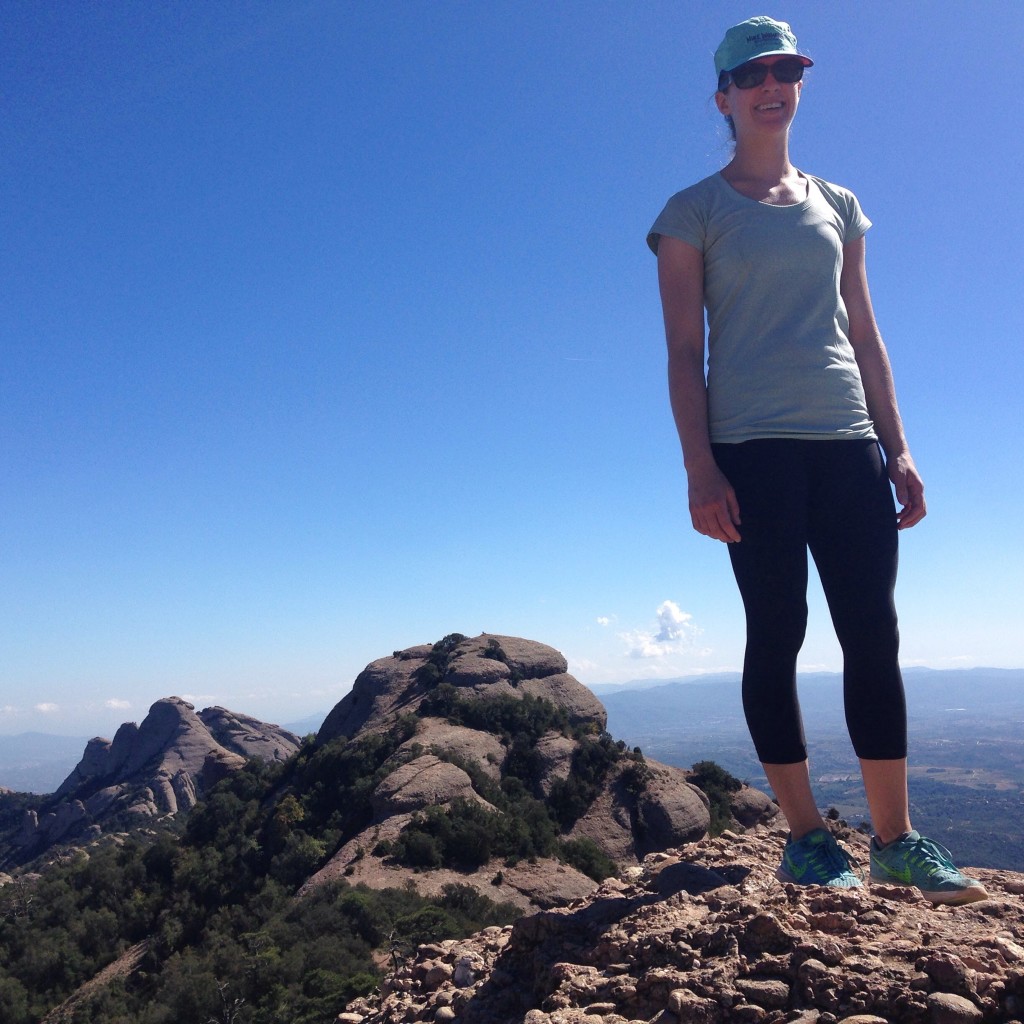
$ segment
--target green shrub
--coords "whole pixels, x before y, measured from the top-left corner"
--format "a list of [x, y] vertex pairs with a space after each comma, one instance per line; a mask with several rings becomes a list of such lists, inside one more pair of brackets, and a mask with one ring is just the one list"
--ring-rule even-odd
[[742, 782], [713, 761], [706, 760], [694, 763], [690, 781], [704, 792], [709, 801], [710, 819], [709, 834], [715, 836], [734, 825], [731, 808], [731, 794], [742, 788]]
[[653, 771], [646, 762], [637, 747], [629, 763], [622, 770], [620, 778], [627, 791], [636, 796], [643, 792], [647, 785], [654, 775]]
[[544, 699], [525, 694], [520, 697], [505, 694], [485, 699], [466, 698], [460, 695], [457, 689], [449, 684], [443, 683], [423, 699], [420, 709], [422, 715], [444, 718], [455, 724], [496, 734], [509, 743], [521, 736], [534, 742], [548, 732], [555, 731], [569, 734], [570, 720], [566, 710]]
[[587, 837], [580, 837], [575, 839], [564, 840], [559, 844], [562, 859], [567, 863], [589, 877], [598, 882], [618, 873], [618, 867], [595, 842]]
[[428, 688], [436, 687], [443, 679], [449, 666], [451, 654], [457, 645], [467, 639], [463, 634], [453, 632], [431, 646], [431, 652], [426, 662], [415, 671], [414, 676], [420, 684]]
[[624, 743], [613, 741], [606, 732], [596, 737], [584, 736], [579, 739], [573, 754], [570, 773], [565, 779], [555, 780], [552, 784], [548, 800], [554, 816], [563, 829], [568, 829], [586, 812], [600, 791], [611, 769], [622, 757], [626, 748]]

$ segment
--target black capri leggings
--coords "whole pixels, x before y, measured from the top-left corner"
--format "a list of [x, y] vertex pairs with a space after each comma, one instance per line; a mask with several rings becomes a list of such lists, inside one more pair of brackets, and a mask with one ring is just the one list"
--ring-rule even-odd
[[714, 444], [713, 451], [717, 464], [736, 491], [741, 517], [741, 542], [729, 545], [730, 558], [745, 608], [747, 632], [742, 688], [744, 713], [760, 761], [772, 764], [796, 763], [806, 759], [806, 746], [796, 687], [796, 661], [807, 629], [807, 549], [812, 552], [844, 657], [844, 704], [848, 729], [857, 756], [870, 760], [906, 757], [906, 707], [898, 657], [899, 636], [894, 601], [898, 546], [895, 507], [879, 444], [870, 440], [757, 439], [737, 444]]

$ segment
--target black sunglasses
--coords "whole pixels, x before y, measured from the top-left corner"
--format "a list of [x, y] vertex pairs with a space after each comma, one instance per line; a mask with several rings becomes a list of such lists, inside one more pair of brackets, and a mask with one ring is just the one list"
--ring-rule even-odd
[[731, 81], [740, 90], [750, 89], [763, 84], [770, 72], [775, 81], [781, 84], [794, 84], [802, 79], [805, 67], [802, 61], [795, 59], [784, 59], [770, 65], [758, 62], [749, 62], [738, 67], [730, 72], [724, 71], [720, 74], [719, 91], [724, 91]]

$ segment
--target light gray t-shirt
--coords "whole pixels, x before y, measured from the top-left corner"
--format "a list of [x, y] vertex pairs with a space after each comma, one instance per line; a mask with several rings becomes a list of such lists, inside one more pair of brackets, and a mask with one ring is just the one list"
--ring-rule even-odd
[[704, 258], [704, 298], [708, 321], [708, 356], [707, 375], [710, 440], [731, 443], [766, 437], [825, 439], [875, 437], [855, 356], [848, 338], [849, 323], [840, 288], [844, 244], [862, 236], [870, 225], [852, 192], [808, 175], [808, 196], [801, 204], [776, 207], [744, 197], [717, 173], [672, 196], [652, 227], [647, 240], [655, 254], [661, 234], [678, 238], [702, 251]]

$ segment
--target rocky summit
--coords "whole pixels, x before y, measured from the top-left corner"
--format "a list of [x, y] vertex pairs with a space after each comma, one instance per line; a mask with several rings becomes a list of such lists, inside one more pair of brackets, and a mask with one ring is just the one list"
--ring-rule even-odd
[[[992, 898], [962, 908], [934, 907], [910, 889], [875, 885], [843, 890], [782, 884], [773, 876], [786, 838], [784, 828], [758, 825], [743, 834], [729, 832], [645, 857], [642, 863], [570, 905], [533, 914], [505, 928], [492, 927], [466, 939], [424, 944], [408, 962], [396, 964], [375, 996], [354, 1000], [338, 1018], [339, 1024], [406, 1024], [413, 1021], [455, 1021], [461, 1024], [819, 1024], [1006, 1024], [1024, 1019], [1024, 875], [976, 868]], [[862, 864], [867, 864], [868, 838], [839, 825], [833, 829]]]
[[607, 724], [607, 713], [597, 697], [568, 673], [565, 657], [549, 645], [516, 637], [485, 634], [471, 639], [455, 634], [445, 642], [411, 647], [370, 663], [356, 679], [351, 690], [333, 709], [316, 735], [320, 746], [339, 736], [351, 738], [360, 732], [377, 731], [391, 726], [400, 714], [417, 712], [426, 697], [441, 681], [456, 688], [461, 696], [478, 701], [503, 697], [521, 699], [526, 695], [545, 699], [566, 710], [572, 723], [591, 723], [602, 731]]
[[[485, 857], [479, 865], [436, 863], [429, 870], [394, 855], [395, 846], [428, 808], [448, 810], [467, 802], [495, 812], [494, 796], [524, 786], [550, 807], [561, 807], [562, 839], [591, 843], [619, 868], [634, 865], [648, 852], [700, 838], [709, 828], [709, 799], [683, 770], [642, 758], [607, 738], [605, 709], [593, 693], [568, 673], [565, 658], [548, 645], [516, 637], [486, 634], [471, 639], [456, 634], [437, 644], [412, 647], [375, 661], [358, 676], [350, 693], [332, 710], [317, 735], [317, 745], [389, 732], [405, 719], [410, 733], [386, 765], [371, 797], [372, 817], [307, 883], [302, 892], [339, 877], [376, 888], [397, 887], [411, 883], [423, 894], [438, 895], [447, 884], [472, 884], [488, 897], [530, 909], [551, 907], [590, 893], [598, 882], [562, 858], [535, 856], [497, 860]], [[741, 786], [732, 796], [732, 813], [746, 825], [773, 819], [779, 809], [764, 793]], [[519, 707], [547, 708], [551, 722], [525, 742], [523, 731], [531, 726], [521, 715], [519, 734], [501, 722]], [[566, 810], [566, 791], [573, 785], [575, 806]], [[593, 766], [600, 757], [608, 761], [599, 774]], [[595, 777], [586, 787], [580, 781], [589, 770]]]

